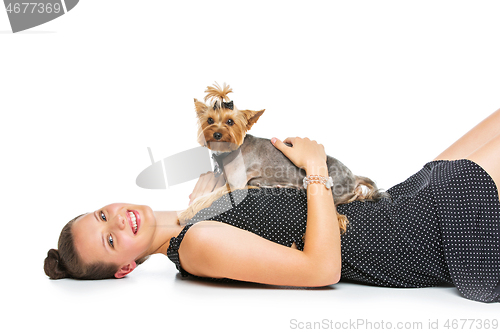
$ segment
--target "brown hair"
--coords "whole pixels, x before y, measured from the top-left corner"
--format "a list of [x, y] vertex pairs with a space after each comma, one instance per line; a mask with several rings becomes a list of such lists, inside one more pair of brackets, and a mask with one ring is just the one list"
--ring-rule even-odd
[[[108, 264], [100, 262], [96, 263], [88, 264], [83, 263], [75, 248], [72, 231], [72, 227], [74, 223], [82, 214], [68, 222], [62, 229], [58, 242], [58, 249], [50, 249], [44, 262], [44, 270], [47, 276], [53, 279], [72, 278], [76, 279], [95, 280], [113, 278], [119, 267], [113, 264]], [[137, 259], [136, 264], [138, 265], [146, 261], [148, 257]]]

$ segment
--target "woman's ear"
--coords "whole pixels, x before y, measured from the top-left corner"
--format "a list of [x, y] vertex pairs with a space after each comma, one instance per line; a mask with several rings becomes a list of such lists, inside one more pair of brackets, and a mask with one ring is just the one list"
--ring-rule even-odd
[[122, 278], [124, 277], [134, 270], [137, 266], [136, 262], [134, 261], [130, 264], [128, 264], [121, 267], [120, 268], [115, 274], [115, 277], [118, 278]]

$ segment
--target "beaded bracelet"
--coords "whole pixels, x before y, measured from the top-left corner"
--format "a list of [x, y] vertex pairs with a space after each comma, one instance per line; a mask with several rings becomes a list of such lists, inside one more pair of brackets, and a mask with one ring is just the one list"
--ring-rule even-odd
[[307, 189], [307, 185], [315, 183], [320, 183], [324, 184], [327, 189], [330, 189], [333, 185], [333, 179], [330, 177], [325, 177], [317, 175], [311, 175], [307, 177], [304, 177], [303, 182], [304, 189]]

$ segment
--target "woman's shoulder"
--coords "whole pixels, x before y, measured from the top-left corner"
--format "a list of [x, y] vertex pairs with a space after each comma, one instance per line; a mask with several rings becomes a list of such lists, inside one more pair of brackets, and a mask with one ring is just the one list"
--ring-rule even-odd
[[213, 246], [220, 246], [222, 241], [226, 238], [234, 236], [234, 231], [243, 232], [247, 233], [248, 231], [242, 229], [232, 225], [212, 220], [207, 220], [205, 221], [201, 221], [191, 225], [188, 232], [185, 233], [184, 237], [179, 249], [185, 252], [194, 253], [198, 256], [200, 251], [206, 253]]
[[224, 236], [224, 231], [233, 226], [231, 226], [217, 221], [207, 220], [188, 225], [190, 229], [185, 234], [179, 248], [178, 252], [180, 261], [184, 270], [193, 275], [203, 277], [207, 276], [203, 272], [203, 268], [210, 260], [212, 253], [212, 249], [216, 246], [221, 244], [221, 240]]
[[222, 260], [228, 253], [232, 253], [235, 245], [252, 247], [252, 239], [249, 240], [240, 234], [245, 233], [251, 234], [250, 232], [222, 222], [208, 220], [198, 222], [189, 226], [189, 232], [185, 233], [183, 240], [179, 248], [179, 259], [183, 269], [190, 274], [200, 277], [208, 277], [218, 279], [224, 278], [224, 276], [216, 276], [217, 269], [214, 273], [214, 266], [218, 266]]

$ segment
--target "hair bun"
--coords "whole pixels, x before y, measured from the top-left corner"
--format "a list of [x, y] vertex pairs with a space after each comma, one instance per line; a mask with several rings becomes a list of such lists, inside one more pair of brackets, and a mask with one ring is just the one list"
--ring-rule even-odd
[[69, 276], [64, 266], [60, 260], [59, 252], [55, 249], [50, 249], [47, 254], [47, 256], [44, 262], [44, 270], [47, 276], [48, 276], [52, 279], [59, 279], [64, 278]]

